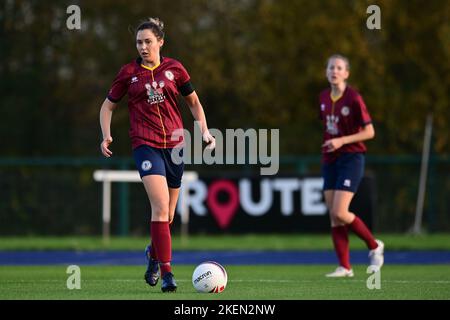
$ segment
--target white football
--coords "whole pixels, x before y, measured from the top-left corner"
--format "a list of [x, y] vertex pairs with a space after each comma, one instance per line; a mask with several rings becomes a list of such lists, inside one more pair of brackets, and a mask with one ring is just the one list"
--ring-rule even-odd
[[212, 261], [207, 261], [198, 265], [193, 272], [192, 281], [194, 287], [198, 292], [207, 293], [218, 293], [222, 292], [225, 288], [227, 284], [227, 275], [226, 271], [223, 266], [216, 262]]

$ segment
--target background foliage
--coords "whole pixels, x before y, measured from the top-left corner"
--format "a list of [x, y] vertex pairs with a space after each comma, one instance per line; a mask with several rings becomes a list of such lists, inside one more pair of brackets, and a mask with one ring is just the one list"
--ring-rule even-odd
[[[439, 154], [448, 153], [449, 138], [448, 94], [450, 90], [450, 31], [449, 22], [450, 2], [441, 0], [419, 1], [304, 0], [292, 1], [249, 0], [237, 1], [214, 0], [172, 1], [78, 1], [82, 15], [82, 30], [66, 29], [67, 6], [77, 1], [8, 1], [0, 4], [0, 110], [2, 117], [0, 124], [0, 148], [2, 156], [50, 156], [54, 155], [97, 156], [99, 140], [98, 110], [119, 67], [136, 57], [133, 30], [147, 16], [159, 16], [166, 23], [166, 39], [163, 54], [178, 59], [187, 67], [206, 110], [210, 128], [280, 128], [282, 140], [280, 147], [282, 154], [316, 154], [320, 151], [321, 131], [317, 116], [317, 98], [320, 91], [327, 87], [324, 70], [327, 57], [336, 52], [349, 56], [353, 68], [349, 82], [361, 92], [374, 119], [377, 138], [369, 143], [370, 152], [384, 154], [420, 153], [425, 116], [429, 111], [435, 114], [435, 130], [433, 151]], [[130, 146], [127, 136], [128, 118], [125, 98], [113, 119], [114, 150], [117, 154], [128, 155]], [[381, 30], [369, 30], [366, 26], [368, 4], [377, 4], [381, 7], [382, 21]], [[192, 119], [183, 108], [186, 119]]]

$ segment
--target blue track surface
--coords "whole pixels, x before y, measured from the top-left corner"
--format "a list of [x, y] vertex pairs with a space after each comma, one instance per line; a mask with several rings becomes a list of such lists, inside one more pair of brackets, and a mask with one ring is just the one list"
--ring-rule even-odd
[[[230, 265], [259, 264], [335, 264], [337, 260], [334, 251], [174, 251], [172, 260], [173, 264], [197, 264], [207, 260], [219, 261], [223, 264]], [[0, 251], [0, 265], [53, 265], [57, 264], [66, 265], [70, 264], [83, 265], [142, 265], [146, 263], [143, 249], [142, 251], [85, 251], [81, 252], [69, 251]], [[450, 251], [390, 251], [385, 253], [385, 263], [390, 264], [450, 264]], [[368, 251], [351, 251], [351, 261], [355, 264], [368, 264]]]

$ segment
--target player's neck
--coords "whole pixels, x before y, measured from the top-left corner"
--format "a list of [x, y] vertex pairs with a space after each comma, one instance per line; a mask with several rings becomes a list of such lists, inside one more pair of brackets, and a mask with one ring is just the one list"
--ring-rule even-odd
[[160, 57], [159, 57], [154, 60], [155, 61], [150, 61], [148, 62], [144, 60], [142, 60], [141, 64], [149, 68], [154, 68], [160, 65]]
[[331, 95], [335, 97], [337, 97], [341, 96], [344, 92], [347, 86], [345, 82], [343, 82], [336, 85], [331, 85]]

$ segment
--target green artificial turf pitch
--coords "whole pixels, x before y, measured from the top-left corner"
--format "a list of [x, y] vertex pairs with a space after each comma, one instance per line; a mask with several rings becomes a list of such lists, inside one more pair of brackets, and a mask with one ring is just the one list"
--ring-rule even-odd
[[[145, 266], [81, 266], [81, 289], [68, 290], [66, 282], [69, 276], [66, 272], [67, 266], [0, 266], [0, 299], [37, 299], [52, 300], [59, 299], [102, 300], [106, 299], [145, 300], [173, 299], [188, 300], [285, 300], [312, 299], [316, 300], [329, 299], [383, 299], [450, 299], [450, 268], [446, 265], [385, 265], [380, 274], [380, 289], [367, 289], [368, 278], [372, 275], [366, 273], [367, 266], [354, 264], [355, 278], [325, 279], [324, 274], [333, 270], [335, 266], [329, 265], [254, 265], [239, 266], [235, 265], [225, 266], [229, 280], [225, 291], [219, 294], [205, 294], [197, 293], [190, 282], [195, 265], [179, 265], [172, 268], [178, 283], [177, 293], [161, 293], [160, 283], [155, 287], [148, 286], [143, 279]], [[375, 284], [373, 277], [370, 283]]]

